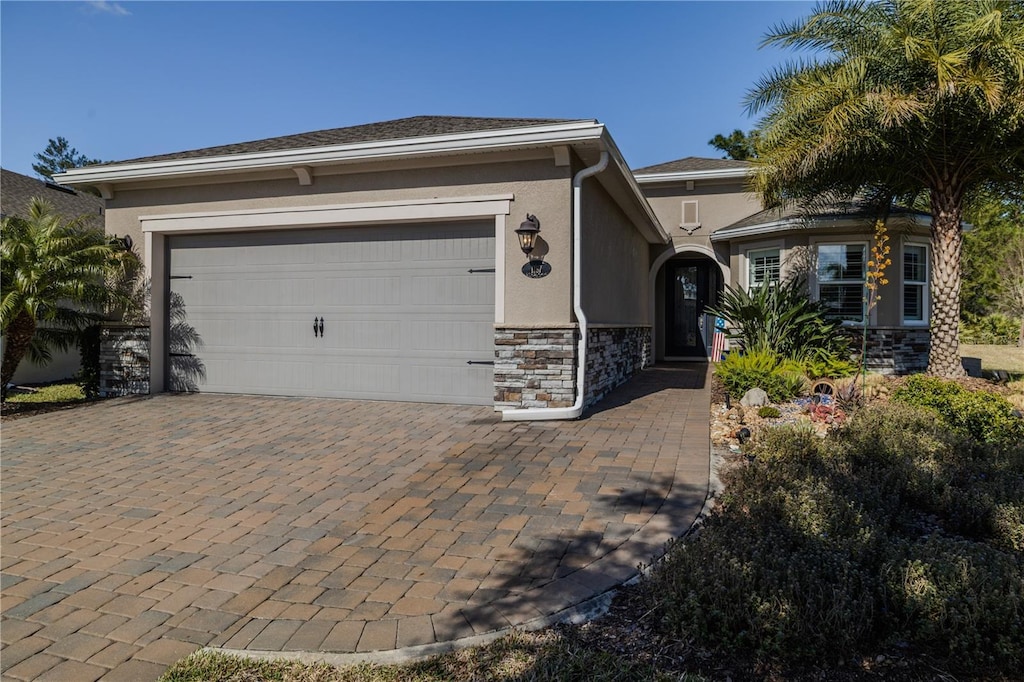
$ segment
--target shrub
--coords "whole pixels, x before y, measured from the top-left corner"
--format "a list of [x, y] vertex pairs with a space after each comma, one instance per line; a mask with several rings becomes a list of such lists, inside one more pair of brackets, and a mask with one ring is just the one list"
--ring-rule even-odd
[[758, 409], [757, 413], [759, 417], [764, 418], [777, 418], [781, 416], [781, 412], [778, 408], [771, 406], [763, 406]]
[[82, 331], [78, 341], [81, 365], [78, 377], [78, 382], [86, 398], [93, 399], [99, 396], [100, 384], [100, 366], [101, 330], [99, 325], [91, 325]]
[[901, 641], [948, 657], [945, 665], [955, 668], [983, 667], [1016, 672], [1015, 663], [1024, 657], [1024, 557], [1020, 552], [1024, 491], [1024, 445], [977, 445], [949, 429], [928, 410], [900, 404], [865, 407], [825, 440], [803, 427], [766, 428], [752, 446], [753, 461], [724, 472], [721, 502], [696, 538], [675, 543], [643, 582], [643, 595], [669, 636], [695, 641], [696, 645], [755, 657], [760, 664], [833, 661], [871, 652]]
[[922, 375], [915, 375], [893, 392], [892, 399], [897, 402], [924, 407], [935, 411], [947, 427], [960, 434], [985, 443], [1009, 442], [1024, 438], [1024, 420], [1015, 415], [1013, 405], [1002, 396], [982, 391], [976, 392], [968, 391], [956, 383]]
[[715, 371], [730, 395], [740, 397], [753, 388], [762, 388], [773, 402], [782, 402], [802, 393], [804, 389], [805, 379], [797, 370], [798, 365], [781, 360], [779, 356], [770, 351], [756, 351], [748, 353], [730, 353], [723, 362], [718, 363]]
[[829, 379], [844, 378], [852, 376], [858, 372], [859, 367], [853, 363], [841, 358], [833, 356], [813, 356], [805, 359], [802, 364], [803, 370], [807, 377], [812, 380], [825, 378]]
[[949, 657], [977, 664], [1012, 664], [1024, 656], [1024, 566], [1019, 558], [981, 544], [937, 536], [929, 536], [902, 549], [898, 558], [883, 567], [886, 593], [900, 628], [913, 633], [918, 643]]
[[1013, 345], [1017, 343], [1020, 331], [1020, 321], [997, 313], [978, 317], [971, 316], [961, 321], [960, 330], [960, 343], [976, 344]]
[[757, 287], [750, 292], [728, 286], [721, 295], [717, 306], [708, 308], [707, 312], [723, 318], [729, 325], [728, 337], [737, 340], [745, 353], [772, 351], [783, 357], [799, 359], [809, 358], [832, 359], [848, 357], [849, 341], [842, 331], [842, 322], [827, 317], [825, 307], [818, 302], [809, 300], [803, 279], [797, 278], [786, 282]]

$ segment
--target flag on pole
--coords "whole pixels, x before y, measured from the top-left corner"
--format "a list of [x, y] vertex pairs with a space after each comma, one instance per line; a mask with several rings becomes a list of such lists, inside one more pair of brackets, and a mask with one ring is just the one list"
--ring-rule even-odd
[[712, 350], [710, 359], [714, 362], [718, 362], [722, 360], [725, 349], [725, 329], [726, 323], [724, 319], [720, 317], [716, 317], [712, 343]]

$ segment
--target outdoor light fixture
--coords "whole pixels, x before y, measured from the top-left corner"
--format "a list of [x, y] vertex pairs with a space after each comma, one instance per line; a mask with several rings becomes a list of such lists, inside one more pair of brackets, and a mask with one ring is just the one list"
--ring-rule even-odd
[[515, 231], [517, 233], [521, 249], [528, 257], [534, 249], [535, 245], [536, 237], [540, 230], [540, 224], [535, 215], [527, 214], [526, 218]]
[[540, 230], [540, 223], [535, 215], [527, 214], [526, 218], [515, 231], [518, 237], [521, 249], [530, 259], [522, 268], [523, 274], [531, 278], [542, 278], [551, 272], [551, 266], [539, 257], [535, 258], [531, 255], [537, 244], [537, 236]]

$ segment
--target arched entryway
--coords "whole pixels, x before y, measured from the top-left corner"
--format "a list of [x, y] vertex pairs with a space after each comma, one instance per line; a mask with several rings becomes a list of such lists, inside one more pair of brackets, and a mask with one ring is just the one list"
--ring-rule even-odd
[[715, 305], [728, 277], [728, 267], [719, 261], [711, 250], [697, 247], [682, 247], [662, 254], [654, 263], [651, 270], [652, 318], [655, 322], [654, 329], [655, 356], [657, 361], [705, 361], [710, 357], [714, 318], [706, 313], [706, 308]]

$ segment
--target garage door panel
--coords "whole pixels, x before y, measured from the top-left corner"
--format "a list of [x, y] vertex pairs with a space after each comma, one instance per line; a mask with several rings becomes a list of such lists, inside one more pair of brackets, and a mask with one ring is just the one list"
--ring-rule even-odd
[[[183, 301], [185, 322], [204, 343], [192, 349], [199, 363], [205, 364], [206, 378], [197, 388], [206, 391], [491, 404], [493, 389], [493, 367], [466, 363], [493, 361], [494, 240], [492, 223], [485, 224], [392, 226], [171, 237], [170, 242], [170, 290]], [[313, 336], [313, 318], [323, 318], [324, 334]]]

